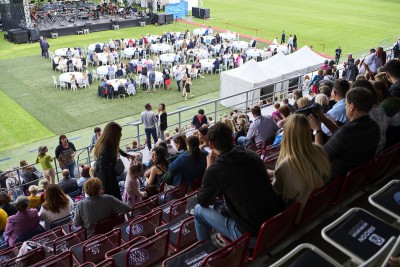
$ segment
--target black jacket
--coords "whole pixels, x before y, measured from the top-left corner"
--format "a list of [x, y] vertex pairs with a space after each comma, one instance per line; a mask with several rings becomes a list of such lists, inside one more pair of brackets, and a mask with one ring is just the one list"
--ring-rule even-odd
[[284, 202], [273, 190], [262, 161], [258, 155], [252, 151], [248, 151], [240, 147], [236, 146], [230, 150], [221, 154], [211, 166], [206, 171], [204, 175], [202, 185], [198, 194], [198, 203], [205, 208], [211, 205], [217, 196], [223, 196], [226, 203], [229, 214], [237, 223], [238, 229], [241, 233], [250, 232], [253, 236], [257, 236], [262, 223], [269, 218], [279, 213], [284, 210]]

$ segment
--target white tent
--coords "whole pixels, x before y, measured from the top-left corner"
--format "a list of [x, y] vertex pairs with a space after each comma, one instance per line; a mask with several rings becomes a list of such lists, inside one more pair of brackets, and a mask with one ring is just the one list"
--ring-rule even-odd
[[[234, 97], [232, 97], [221, 101], [221, 104], [225, 106], [235, 106], [238, 108], [244, 108], [243, 104], [246, 100], [246, 96], [245, 92], [255, 88], [265, 86], [274, 82], [278, 81], [282, 78], [282, 74], [273, 71], [269, 71], [263, 70], [260, 66], [256, 61], [252, 59], [245, 64], [237, 68], [231, 70], [225, 71], [221, 73], [220, 82], [220, 94], [222, 98], [234, 95], [240, 93], [244, 93]], [[248, 93], [248, 100], [259, 98], [261, 89]]]
[[303, 47], [297, 51], [287, 56], [287, 59], [291, 62], [292, 66], [302, 73], [308, 73], [313, 71], [317, 69], [327, 58], [325, 58], [312, 51], [308, 46]]

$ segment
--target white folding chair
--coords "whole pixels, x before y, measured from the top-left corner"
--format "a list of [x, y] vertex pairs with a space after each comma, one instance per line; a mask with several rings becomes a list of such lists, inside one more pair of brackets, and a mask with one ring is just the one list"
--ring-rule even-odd
[[63, 81], [59, 81], [60, 91], [62, 88], [67, 89], [67, 84]]
[[96, 70], [93, 69], [92, 72], [92, 78], [95, 80], [99, 80], [99, 77], [96, 71]]
[[77, 91], [77, 86], [76, 81], [71, 81], [71, 90], [73, 91]]
[[56, 87], [60, 86], [60, 82], [58, 81], [57, 80], [55, 76], [53, 74], [53, 83], [55, 88], [58, 88]]
[[127, 92], [129, 96], [131, 95], [135, 95], [136, 93], [136, 92], [135, 88], [133, 84], [129, 84], [127, 88]]

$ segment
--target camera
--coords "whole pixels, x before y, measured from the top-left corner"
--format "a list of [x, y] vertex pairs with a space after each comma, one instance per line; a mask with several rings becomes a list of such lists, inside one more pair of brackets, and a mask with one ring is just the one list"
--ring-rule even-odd
[[317, 116], [317, 111], [321, 110], [322, 108], [322, 106], [320, 104], [316, 103], [311, 103], [306, 106], [302, 107], [302, 108], [297, 110], [295, 113], [296, 114], [302, 114], [306, 116], [310, 115], [311, 114], [315, 114], [313, 115]]

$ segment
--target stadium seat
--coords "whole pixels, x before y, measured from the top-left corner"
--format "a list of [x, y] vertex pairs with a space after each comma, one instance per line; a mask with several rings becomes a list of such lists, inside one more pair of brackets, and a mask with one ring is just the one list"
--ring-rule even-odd
[[274, 154], [268, 157], [264, 158], [264, 164], [266, 169], [275, 170], [276, 163], [278, 159], [279, 155], [279, 153], [275, 153], [277, 154]]
[[239, 267], [243, 265], [250, 238], [250, 234], [243, 234], [240, 238], [220, 249], [213, 245], [211, 241], [204, 241], [198, 242], [185, 250], [169, 258], [163, 262], [163, 267], [186, 266], [198, 266], [202, 267], [211, 266], [220, 266]]
[[374, 193], [375, 194], [370, 195], [368, 200], [371, 204], [384, 212], [388, 214], [397, 220], [397, 223], [400, 223], [400, 210], [399, 206], [400, 200], [400, 180], [392, 180], [387, 184], [379, 190]]
[[118, 263], [126, 261], [125, 260], [125, 258], [126, 250], [130, 247], [141, 241], [147, 240], [147, 238], [142, 236], [139, 236], [128, 242], [116, 248], [112, 249], [106, 253], [106, 258], [110, 260], [114, 261]]
[[157, 196], [153, 196], [146, 200], [139, 202], [132, 207], [131, 214], [131, 218], [135, 218], [141, 215], [144, 215], [152, 211], [152, 209], [156, 208], [158, 205], [158, 200]]
[[194, 224], [194, 217], [189, 215], [186, 213], [165, 225], [159, 227], [155, 229], [155, 233], [159, 233], [165, 230], [169, 230], [169, 248], [174, 252], [180, 251], [181, 249], [186, 247], [196, 242], [197, 238], [196, 232]]
[[66, 251], [66, 252], [46, 258], [46, 259], [39, 262], [33, 265], [32, 267], [56, 267], [60, 266], [65, 267], [73, 267], [73, 260], [72, 255], [70, 251]]
[[73, 215], [68, 215], [68, 216], [61, 218], [50, 223], [50, 229], [53, 229], [60, 226], [67, 224], [71, 222], [73, 218]]
[[81, 228], [73, 232], [69, 233], [54, 240], [53, 245], [53, 253], [56, 255], [60, 254], [68, 250], [69, 250], [69, 248], [86, 240], [87, 236], [85, 228]]
[[394, 243], [400, 232], [399, 230], [386, 223], [370, 213], [360, 208], [352, 208], [339, 218], [327, 226], [323, 228], [321, 232], [324, 239], [332, 245], [350, 257], [355, 264], [362, 266], [376, 266], [374, 263], [384, 257], [386, 257], [386, 253], [390, 250]]
[[70, 196], [72, 200], [75, 200], [75, 197], [82, 195], [82, 190], [76, 190], [76, 191], [69, 193], [68, 192], [68, 196]]
[[[168, 253], [168, 249], [169, 231], [166, 230], [154, 235], [150, 238], [138, 241], [134, 238], [135, 244], [131, 245], [128, 249], [123, 250], [115, 254], [111, 255], [111, 251], [105, 256], [114, 260], [117, 267], [118, 266], [138, 266], [147, 267], [153, 266], [163, 261], [167, 257]], [[144, 237], [138, 237], [141, 239]]]
[[252, 261], [259, 255], [265, 252], [280, 241], [289, 236], [293, 232], [297, 216], [300, 209], [301, 203], [295, 203], [289, 207], [285, 210], [279, 214], [265, 221], [262, 225], [259, 232], [254, 249], [250, 255], [246, 257], [248, 261]]
[[328, 209], [336, 199], [341, 182], [341, 178], [337, 176], [337, 178], [321, 188], [315, 190], [310, 194], [306, 203], [303, 209], [303, 214], [302, 212], [301, 218], [297, 226], [302, 226], [306, 224]]
[[396, 146], [385, 149], [375, 158], [371, 165], [368, 182], [374, 181], [377, 180], [389, 172], [392, 168], [392, 164], [395, 160], [395, 159], [399, 152], [398, 153], [398, 148]]
[[17, 256], [19, 253], [20, 248], [22, 245], [22, 243], [19, 243], [7, 248], [0, 251], [0, 262], [3, 263], [13, 258], [17, 257]]
[[177, 199], [184, 197], [187, 192], [188, 185], [187, 184], [183, 184], [177, 187], [163, 192], [157, 195], [158, 197], [158, 201], [159, 205], [162, 205], [171, 201]]
[[346, 176], [343, 181], [337, 197], [335, 201], [335, 204], [340, 203], [343, 199], [359, 189], [364, 185], [365, 185], [368, 178], [367, 177], [370, 173], [370, 162], [368, 162], [358, 167], [351, 169]]
[[69, 249], [72, 253], [75, 260], [78, 264], [82, 264], [86, 262], [98, 263], [102, 261], [109, 250], [117, 247], [121, 245], [121, 233], [120, 229], [114, 229], [108, 233], [96, 236], [82, 243], [73, 246]]
[[116, 226], [125, 222], [125, 214], [115, 214], [111, 216], [96, 222], [94, 226], [94, 235], [100, 234], [104, 234], [110, 232]]
[[15, 240], [15, 243], [18, 243], [26, 241], [32, 238], [37, 235], [42, 233], [46, 231], [44, 229], [43, 227], [39, 225], [39, 226], [34, 229], [34, 230], [27, 232], [24, 233], [17, 236]]
[[162, 221], [165, 223], [169, 223], [169, 222], [174, 220], [182, 215], [186, 213], [187, 207], [187, 199], [188, 198], [184, 197], [183, 198], [176, 200], [173, 201], [162, 206], [161, 205], [162, 215]]
[[115, 229], [121, 229], [121, 238], [125, 243], [139, 236], [149, 237], [154, 234], [155, 228], [161, 226], [161, 210], [159, 208], [145, 215], [136, 218], [115, 227]]
[[60, 237], [65, 236], [65, 234], [62, 228], [60, 227], [58, 227], [45, 232], [36, 236], [31, 240], [43, 245], [49, 246], [49, 244], [55, 240]]
[[7, 267], [24, 266], [30, 266], [41, 261], [45, 259], [45, 252], [43, 247], [39, 247], [32, 250], [23, 255], [18, 257], [18, 256], [9, 260], [3, 265], [1, 265]]
[[271, 267], [289, 266], [293, 267], [308, 266], [327, 266], [338, 267], [342, 266], [342, 265], [315, 246], [311, 244], [302, 244], [298, 246], [279, 260], [270, 266]]
[[[94, 266], [99, 267], [116, 267], [114, 260], [110, 259], [107, 259], [105, 260], [100, 263]], [[82, 267], [81, 265], [80, 267]]]

